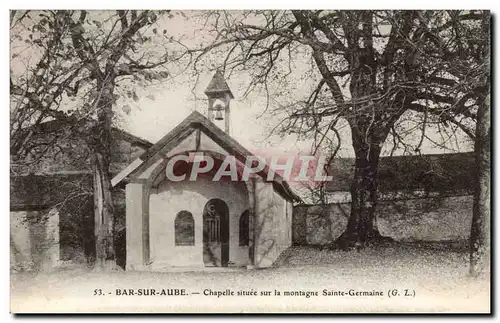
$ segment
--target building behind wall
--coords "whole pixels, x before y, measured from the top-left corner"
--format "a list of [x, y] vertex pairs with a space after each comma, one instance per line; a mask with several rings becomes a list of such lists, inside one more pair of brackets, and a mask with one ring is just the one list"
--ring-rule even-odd
[[[92, 265], [95, 257], [94, 218], [94, 210], [91, 169], [83, 140], [74, 136], [67, 136], [57, 142], [60, 149], [49, 150], [40, 160], [28, 166], [11, 161], [10, 194], [10, 242], [11, 268], [15, 270], [29, 270], [36, 269], [49, 270], [60, 266], [83, 265]], [[121, 168], [153, 144], [115, 128], [112, 132], [113, 140], [111, 163], [111, 171], [115, 173]], [[124, 248], [125, 198], [123, 190], [117, 189], [113, 191], [117, 223], [116, 236], [118, 247], [118, 264], [124, 266], [125, 261]], [[40, 143], [50, 142], [55, 136], [64, 135], [70, 122], [50, 121], [40, 125], [35, 131], [34, 140]]]
[[[457, 153], [432, 155], [382, 157], [380, 161], [379, 178], [379, 201], [376, 208], [376, 219], [378, 228], [382, 235], [387, 236], [399, 241], [431, 241], [452, 242], [465, 246], [469, 237], [472, 217], [473, 189], [475, 178], [475, 161], [473, 153]], [[328, 183], [326, 204], [296, 206], [294, 210], [293, 237], [294, 245], [327, 245], [334, 241], [345, 229], [350, 212], [350, 185], [354, 168], [354, 158], [335, 159], [328, 173], [333, 176], [333, 181]]]

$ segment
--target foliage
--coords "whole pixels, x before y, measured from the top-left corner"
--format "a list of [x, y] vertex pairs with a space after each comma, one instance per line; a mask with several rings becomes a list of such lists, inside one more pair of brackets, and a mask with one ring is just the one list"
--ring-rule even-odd
[[[132, 105], [139, 100], [139, 90], [149, 85], [166, 80], [170, 76], [167, 64], [181, 64], [182, 58], [176, 49], [175, 42], [166, 30], [158, 31], [159, 26], [163, 20], [169, 19], [169, 13], [165, 11], [88, 11], [46, 10], [42, 11], [11, 11], [11, 75], [10, 79], [11, 107], [10, 129], [11, 141], [11, 155], [19, 162], [36, 159], [54, 149], [57, 143], [66, 139], [68, 135], [77, 133], [85, 137], [95, 125], [99, 108], [108, 99], [115, 107], [120, 105], [125, 113], [130, 113]], [[47, 132], [47, 129], [39, 130], [39, 125], [49, 120], [58, 120], [64, 123], [63, 129], [69, 130], [56, 135], [49, 141], [40, 142], [35, 139], [39, 133]], [[116, 87], [112, 93], [106, 92], [103, 85], [116, 82]]]

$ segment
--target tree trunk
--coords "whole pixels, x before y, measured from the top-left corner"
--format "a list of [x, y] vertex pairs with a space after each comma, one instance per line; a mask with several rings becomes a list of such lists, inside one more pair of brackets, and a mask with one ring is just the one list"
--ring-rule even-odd
[[357, 140], [353, 140], [356, 156], [354, 177], [351, 186], [351, 210], [346, 229], [334, 244], [344, 249], [352, 247], [362, 248], [368, 243], [376, 242], [382, 238], [378, 230], [376, 222], [375, 210], [378, 199], [377, 185], [378, 175], [378, 167], [380, 152], [380, 147], [378, 143], [369, 145], [363, 144]]
[[473, 213], [470, 237], [470, 275], [477, 276], [483, 274], [488, 274], [490, 271], [490, 194], [491, 170], [491, 134], [490, 95], [485, 98], [484, 104], [480, 105], [477, 116], [475, 148], [475, 152], [477, 168], [477, 180], [475, 190], [473, 208]]
[[109, 169], [109, 164], [108, 157], [101, 153], [96, 151], [94, 154], [94, 166], [93, 164], [94, 181], [95, 222], [96, 244], [96, 267], [114, 268], [115, 264], [114, 231], [114, 213], [112, 199], [110, 189], [111, 186], [109, 172], [106, 170]]
[[112, 111], [112, 96], [114, 84], [110, 82], [100, 85], [103, 89], [103, 98], [97, 103], [98, 111], [98, 121], [93, 130], [92, 140], [93, 160], [94, 199], [95, 215], [96, 253], [96, 268], [101, 268], [116, 269], [116, 262], [114, 238], [114, 231], [115, 223], [113, 202], [111, 192], [111, 178], [109, 170], [110, 166], [111, 144], [112, 140], [111, 133]]

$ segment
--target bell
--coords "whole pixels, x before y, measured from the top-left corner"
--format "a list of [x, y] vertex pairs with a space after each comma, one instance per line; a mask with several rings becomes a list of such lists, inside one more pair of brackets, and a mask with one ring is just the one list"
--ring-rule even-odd
[[218, 120], [219, 121], [224, 119], [222, 114], [222, 110], [216, 110], [215, 116], [215, 120]]

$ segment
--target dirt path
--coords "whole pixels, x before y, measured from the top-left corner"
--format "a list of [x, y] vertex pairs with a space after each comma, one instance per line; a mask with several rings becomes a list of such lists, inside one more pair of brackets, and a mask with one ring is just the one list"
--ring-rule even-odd
[[[321, 250], [310, 248], [293, 248], [281, 262], [281, 267], [247, 271], [219, 272], [125, 272], [101, 273], [82, 270], [70, 270], [39, 274], [14, 274], [11, 280], [11, 307], [13, 311], [82, 311], [99, 310], [107, 312], [130, 312], [139, 311], [172, 312], [184, 311], [193, 312], [356, 312], [452, 312], [489, 311], [489, 282], [486, 278], [472, 279], [467, 276], [467, 254], [463, 252], [450, 252], [410, 246], [387, 246], [355, 252]], [[165, 290], [166, 294], [176, 289], [183, 290], [186, 295], [171, 296], [165, 295], [136, 295], [152, 289], [159, 292]], [[135, 295], [122, 296], [124, 290], [134, 290]]]

